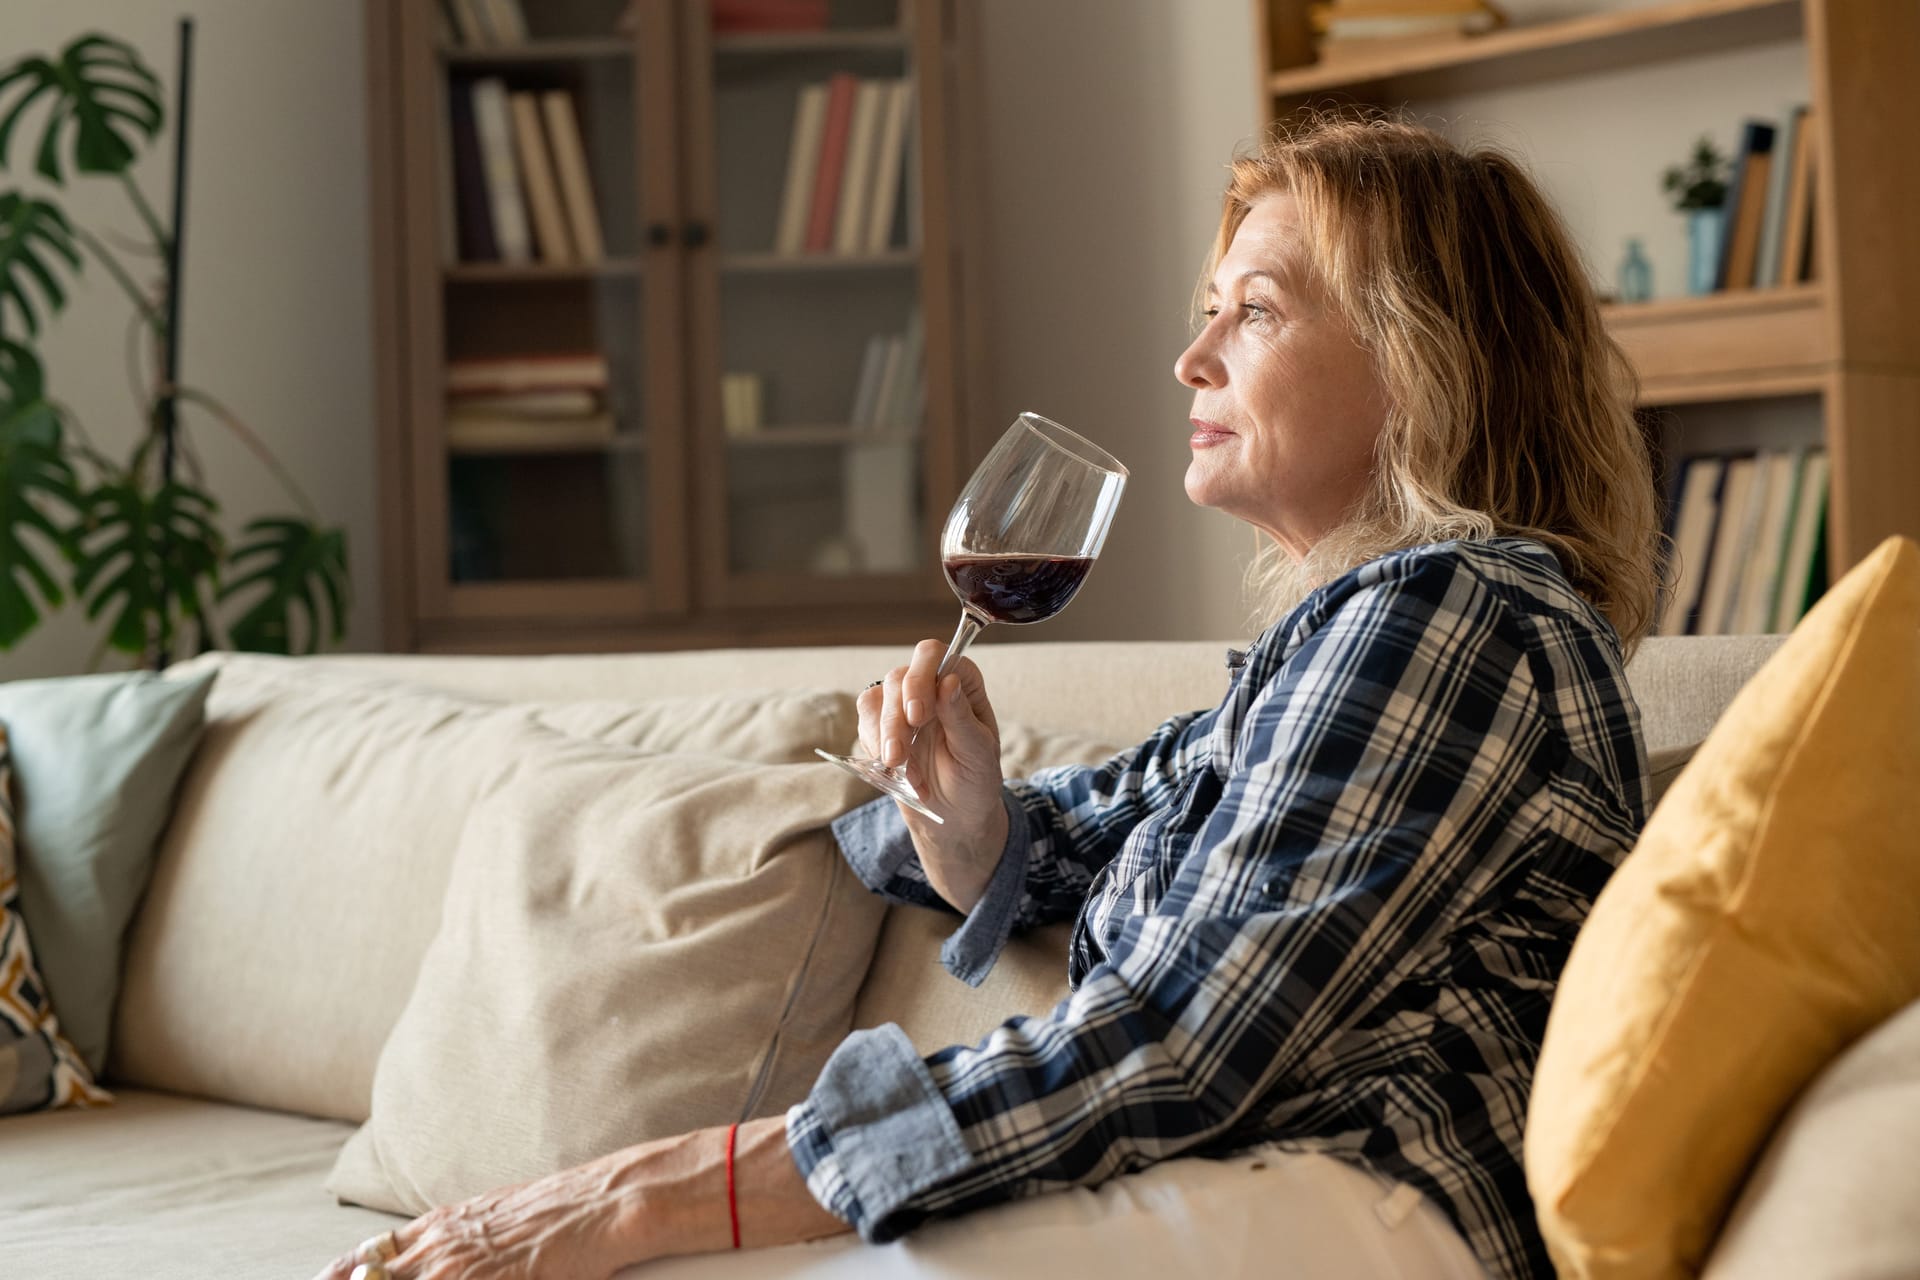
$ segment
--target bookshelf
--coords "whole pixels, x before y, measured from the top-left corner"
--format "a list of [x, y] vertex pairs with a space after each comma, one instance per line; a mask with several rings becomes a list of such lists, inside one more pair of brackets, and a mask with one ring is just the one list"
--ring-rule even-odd
[[[386, 641], [392, 651], [518, 653], [794, 643], [896, 643], [945, 629], [953, 606], [936, 559], [938, 531], [970, 460], [964, 387], [980, 385], [978, 319], [962, 311], [969, 226], [953, 193], [966, 191], [969, 144], [952, 111], [963, 61], [950, 0], [799, 0], [825, 26], [780, 30], [763, 0], [366, 0]], [[843, 81], [873, 99], [864, 156], [851, 113], [815, 124], [818, 137], [843, 136], [839, 179], [788, 160], [804, 90]], [[804, 176], [808, 233], [823, 210], [847, 239], [782, 250], [790, 169]], [[480, 45], [461, 8], [515, 11], [524, 30]], [[875, 373], [864, 421], [854, 411], [870, 348], [892, 358], [884, 398]], [[890, 168], [883, 132], [892, 97], [899, 97]], [[722, 391], [746, 379], [757, 393], [745, 403]], [[563, 166], [570, 146], [581, 160], [573, 186]]]
[[[1830, 465], [1827, 531], [1828, 573], [1842, 573], [1891, 533], [1920, 537], [1920, 244], [1911, 211], [1920, 206], [1920, 155], [1912, 147], [1912, 129], [1920, 120], [1920, 5], [1907, 0], [1659, 0], [1380, 54], [1316, 63], [1306, 0], [1254, 0], [1262, 59], [1261, 112], [1276, 120], [1306, 105], [1351, 100], [1390, 106], [1436, 103], [1491, 90], [1554, 91], [1594, 75], [1784, 44], [1802, 51], [1815, 124], [1814, 281], [1604, 307], [1605, 320], [1640, 374], [1642, 406], [1657, 412], [1680, 406], [1709, 411], [1721, 424], [1744, 413], [1755, 420], [1749, 448], [1767, 444], [1766, 405], [1810, 403]], [[1663, 444], [1662, 472], [1699, 448], [1726, 448], [1724, 428], [1709, 442], [1691, 440], [1684, 426]], [[1734, 121], [1689, 119], [1673, 124], [1674, 155], [1705, 128]], [[1605, 267], [1607, 246], [1586, 246], [1591, 261]]]

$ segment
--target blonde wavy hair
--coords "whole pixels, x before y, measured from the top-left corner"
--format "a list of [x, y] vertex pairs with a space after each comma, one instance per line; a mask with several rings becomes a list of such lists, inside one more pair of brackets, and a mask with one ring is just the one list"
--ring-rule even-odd
[[1549, 546], [1574, 587], [1611, 621], [1629, 654], [1651, 627], [1662, 579], [1658, 509], [1648, 445], [1634, 413], [1637, 379], [1601, 321], [1585, 270], [1557, 213], [1515, 159], [1489, 147], [1461, 149], [1433, 130], [1381, 114], [1316, 113], [1272, 130], [1254, 152], [1233, 159], [1219, 229], [1194, 296], [1196, 325], [1207, 285], [1256, 200], [1285, 192], [1297, 199], [1311, 268], [1374, 360], [1389, 405], [1369, 488], [1341, 523], [1297, 562], [1263, 533], [1246, 583], [1264, 625], [1319, 585], [1387, 551], [1440, 541], [1522, 535]]

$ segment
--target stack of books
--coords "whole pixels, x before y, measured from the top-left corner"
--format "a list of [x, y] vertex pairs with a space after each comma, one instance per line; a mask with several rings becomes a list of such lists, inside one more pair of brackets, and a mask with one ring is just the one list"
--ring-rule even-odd
[[884, 253], [892, 242], [907, 156], [913, 92], [907, 79], [863, 79], [841, 72], [826, 82], [804, 85], [798, 92], [774, 248], [780, 254], [822, 253], [864, 255]]
[[904, 332], [896, 334], [874, 334], [867, 345], [849, 419], [857, 433], [878, 436], [910, 434], [919, 428], [924, 412], [924, 319], [917, 309], [910, 317]]
[[1813, 112], [1805, 104], [1790, 108], [1780, 123], [1749, 119], [1743, 124], [1724, 206], [1726, 222], [1716, 280], [1716, 289], [1764, 288], [1814, 279], [1816, 256], [1813, 251], [1814, 179], [1817, 134]]
[[615, 434], [615, 416], [606, 403], [610, 372], [605, 357], [596, 351], [458, 359], [449, 362], [446, 373], [447, 433], [450, 448], [467, 452], [557, 449], [587, 447], [609, 442]]
[[1309, 6], [1309, 20], [1321, 63], [1370, 61], [1443, 42], [1465, 39], [1504, 26], [1507, 15], [1488, 0], [1322, 0]]
[[573, 95], [564, 90], [510, 91], [499, 76], [453, 81], [448, 89], [452, 208], [458, 259], [464, 262], [587, 264], [604, 260], [604, 244]]
[[450, 47], [479, 48], [507, 47], [527, 43], [529, 36], [525, 13], [520, 0], [439, 0], [436, 12], [442, 43]]
[[1674, 558], [1674, 584], [1657, 629], [1659, 635], [1748, 634], [1789, 631], [1826, 588], [1826, 516], [1830, 466], [1825, 449], [1816, 448], [1727, 456], [1696, 456], [1684, 460], [1666, 526]]

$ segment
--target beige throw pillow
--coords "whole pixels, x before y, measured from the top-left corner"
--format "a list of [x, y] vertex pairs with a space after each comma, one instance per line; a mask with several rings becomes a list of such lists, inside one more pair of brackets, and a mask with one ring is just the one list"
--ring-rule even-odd
[[436, 929], [450, 861], [469, 812], [496, 788], [512, 784], [527, 753], [552, 741], [553, 726], [608, 736], [642, 751], [686, 750], [778, 761], [810, 759], [813, 746], [852, 735], [852, 701], [845, 692], [737, 694], [628, 703], [503, 703], [276, 657], [219, 653], [171, 668], [170, 680], [218, 665], [201, 746], [180, 783], [173, 816], [162, 837], [148, 894], [131, 928], [108, 1077], [147, 1087], [356, 1122], [367, 1119], [375, 1062], [411, 991], [419, 963]]
[[694, 756], [655, 756], [554, 734], [526, 750], [514, 771], [478, 803], [464, 829], [436, 934], [409, 1002], [378, 1060], [371, 1119], [342, 1152], [326, 1187], [346, 1201], [409, 1214], [568, 1167], [630, 1144], [782, 1111], [806, 1095], [827, 1057], [851, 1028], [855, 993], [869, 965], [884, 906], [846, 868], [826, 824], [871, 794], [863, 784], [829, 765], [755, 765]]

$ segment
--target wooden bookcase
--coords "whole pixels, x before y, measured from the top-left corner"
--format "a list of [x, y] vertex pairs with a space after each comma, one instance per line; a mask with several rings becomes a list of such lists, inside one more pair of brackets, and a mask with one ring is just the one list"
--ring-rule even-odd
[[[529, 40], [506, 48], [448, 45], [433, 0], [367, 0], [385, 642], [392, 651], [519, 653], [789, 643], [898, 642], [946, 630], [954, 607], [936, 560], [939, 527], [971, 461], [964, 389], [980, 386], [978, 322], [963, 312], [968, 144], [953, 106], [963, 66], [951, 0], [834, 0], [829, 31], [715, 33], [705, 0], [525, 0]], [[605, 244], [605, 258], [586, 266], [460, 261], [454, 230], [449, 96], [456, 82], [498, 76], [510, 90], [568, 90], [576, 104]], [[909, 80], [913, 94], [900, 216], [884, 253], [777, 255], [773, 247], [798, 89], [838, 73]], [[617, 434], [605, 444], [478, 449], [448, 444], [446, 376], [450, 360], [589, 350], [605, 355]], [[849, 425], [855, 384], [870, 335], [900, 332], [913, 314], [924, 327], [924, 412], [918, 427], [862, 432]], [[728, 369], [759, 372], [766, 390], [765, 427], [746, 437], [724, 431], [720, 378]], [[865, 528], [903, 531], [870, 563], [847, 531], [858, 517]]]
[[1674, 0], [1496, 32], [1361, 63], [1315, 64], [1305, 0], [1254, 0], [1263, 61], [1262, 113], [1277, 120], [1308, 104], [1345, 100], [1393, 106], [1490, 88], [1551, 84], [1597, 72], [1771, 42], [1802, 41], [1817, 124], [1815, 283], [1605, 307], [1606, 320], [1641, 375], [1643, 405], [1651, 407], [1817, 396], [1832, 469], [1829, 514], [1830, 573], [1842, 573], [1891, 533], [1920, 537], [1920, 221], [1920, 154], [1912, 140], [1920, 121], [1920, 4], [1909, 0]]

